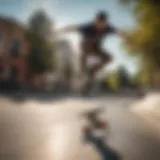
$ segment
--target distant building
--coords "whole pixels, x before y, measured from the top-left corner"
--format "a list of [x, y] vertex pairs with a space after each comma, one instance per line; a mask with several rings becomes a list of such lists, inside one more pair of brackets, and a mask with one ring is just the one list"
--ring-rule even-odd
[[59, 80], [62, 84], [68, 85], [70, 89], [73, 88], [74, 88], [75, 82], [75, 77], [77, 76], [78, 68], [79, 70], [79, 65], [78, 56], [74, 52], [69, 42], [70, 41], [64, 40], [59, 40], [56, 44], [57, 60], [58, 64], [57, 69], [57, 76]]
[[11, 19], [5, 18], [0, 17], [0, 80], [13, 81], [15, 81], [23, 85], [26, 83], [27, 69], [26, 61], [26, 57], [28, 53], [29, 46], [28, 42], [26, 38], [26, 30], [22, 25], [15, 21]]
[[[0, 81], [11, 82], [9, 83], [15, 82], [21, 85], [22, 86], [31, 85], [39, 88], [45, 88], [46, 85], [49, 89], [53, 85], [53, 81], [61, 81], [65, 83], [65, 82], [72, 85], [73, 84], [78, 82], [77, 78], [75, 78], [79, 69], [78, 58], [78, 57], [73, 51], [71, 47], [69, 42], [67, 40], [63, 40], [56, 42], [56, 47], [57, 57], [56, 62], [57, 60], [57, 68], [56, 73], [46, 73], [39, 75], [35, 75], [30, 74], [28, 68], [26, 58], [29, 52], [29, 46], [30, 48], [29, 42], [27, 39], [26, 33], [27, 29], [20, 23], [12, 19], [4, 17], [0, 17]], [[54, 40], [50, 38], [50, 42]]]

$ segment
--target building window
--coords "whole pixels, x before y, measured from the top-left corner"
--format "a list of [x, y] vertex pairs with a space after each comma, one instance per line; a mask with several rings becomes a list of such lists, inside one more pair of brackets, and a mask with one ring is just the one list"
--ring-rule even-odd
[[9, 75], [10, 80], [15, 81], [17, 81], [18, 77], [18, 68], [13, 66], [11, 66], [10, 71], [10, 77]]
[[6, 66], [3, 71], [3, 78], [4, 80], [8, 80], [9, 78], [9, 70], [10, 70], [9, 66]]
[[0, 54], [2, 54], [4, 50], [4, 38], [2, 33], [0, 33]]
[[9, 66], [5, 68], [4, 77], [5, 80], [16, 81], [18, 77], [18, 68], [14, 66]]
[[4, 69], [4, 68], [2, 64], [0, 64], [0, 73], [3, 73]]
[[13, 58], [16, 58], [20, 56], [20, 42], [18, 40], [14, 40], [13, 39], [12, 44], [11, 54]]

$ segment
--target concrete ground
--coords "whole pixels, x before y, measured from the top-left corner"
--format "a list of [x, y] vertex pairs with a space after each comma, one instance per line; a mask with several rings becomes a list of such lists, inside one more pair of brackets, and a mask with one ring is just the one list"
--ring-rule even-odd
[[106, 112], [104, 112], [105, 118], [109, 120], [111, 128], [110, 133], [107, 139], [109, 146], [115, 150], [115, 154], [118, 154], [122, 156], [124, 160], [160, 160], [160, 136], [157, 130], [144, 121], [142, 118], [136, 115], [129, 110], [129, 106], [135, 99], [131, 97], [108, 96], [89, 98], [72, 97], [68, 96], [69, 97], [54, 99], [48, 99], [44, 101], [45, 98], [39, 99], [28, 99], [21, 101], [14, 101], [11, 99], [5, 98], [1, 98], [0, 103], [0, 159], [5, 160], [78, 160], [100, 160], [101, 156], [91, 144], [85, 144], [83, 140], [82, 128], [85, 120], [79, 115], [83, 112], [94, 107], [103, 106], [106, 108]]
[[130, 109], [132, 110], [130, 111], [136, 112], [134, 113], [140, 116], [144, 119], [149, 123], [158, 129], [160, 133], [160, 124], [159, 126], [160, 118], [160, 93], [158, 92], [153, 92], [148, 94], [145, 97], [139, 100], [134, 103], [133, 104]]

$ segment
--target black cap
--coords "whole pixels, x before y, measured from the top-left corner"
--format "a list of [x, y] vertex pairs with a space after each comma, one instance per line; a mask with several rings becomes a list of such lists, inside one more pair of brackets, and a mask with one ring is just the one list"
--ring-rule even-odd
[[97, 13], [96, 18], [100, 20], [104, 20], [104, 21], [108, 19], [108, 13], [104, 11], [101, 11]]

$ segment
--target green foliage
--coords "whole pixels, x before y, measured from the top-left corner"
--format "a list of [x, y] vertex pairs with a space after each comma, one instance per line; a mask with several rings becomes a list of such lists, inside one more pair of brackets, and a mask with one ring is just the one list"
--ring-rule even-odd
[[[160, 1], [152, 0], [137, 0], [139, 1], [134, 1], [135, 2], [135, 15], [137, 22], [137, 27], [130, 31], [131, 42], [127, 44], [127, 46], [131, 54], [134, 55], [141, 57], [141, 66], [142, 74], [144, 74], [143, 79], [146, 83], [146, 81], [151, 81], [153, 73], [160, 70], [160, 44], [159, 46], [160, 40], [160, 19], [158, 15], [160, 15]], [[130, 3], [134, 0], [125, 0], [125, 4], [126, 2]], [[147, 78], [148, 76], [148, 80], [146, 80]]]
[[105, 86], [105, 88], [115, 91], [128, 87], [132, 87], [132, 86], [138, 82], [136, 82], [136, 83], [132, 79], [132, 77], [127, 71], [125, 67], [121, 66], [116, 70], [111, 72], [112, 73], [107, 74], [107, 76], [104, 81], [103, 86]]
[[148, 74], [148, 71], [142, 70], [139, 71], [139, 72], [132, 77], [131, 82], [134, 86], [149, 86], [151, 84], [150, 79], [150, 74]]
[[41, 12], [37, 12], [30, 18], [29, 25], [28, 37], [30, 44], [30, 50], [28, 58], [28, 64], [29, 68], [32, 73], [38, 73], [38, 74], [51, 71], [54, 69], [55, 65], [54, 54], [54, 50], [53, 45], [49, 40], [48, 34], [52, 35], [52, 29], [51, 31], [52, 26], [50, 21], [46, 14], [45, 13], [40, 11]]
[[119, 74], [118, 76], [117, 71], [116, 71], [109, 73], [106, 78], [105, 80], [105, 84], [107, 88], [112, 90], [117, 91], [119, 88]]
[[47, 15], [43, 10], [40, 10], [36, 12], [30, 17], [29, 22], [29, 29], [36, 34], [44, 38], [49, 38], [47, 37], [51, 35], [53, 26], [52, 27], [52, 22]]
[[54, 68], [53, 63], [54, 65], [53, 53], [54, 49], [53, 51], [52, 45], [51, 47], [44, 39], [40, 38], [35, 35], [32, 35], [30, 41], [32, 45], [30, 49], [30, 53], [28, 57], [28, 59], [29, 67], [33, 74], [34, 73], [42, 73], [47, 71], [51, 71]]

